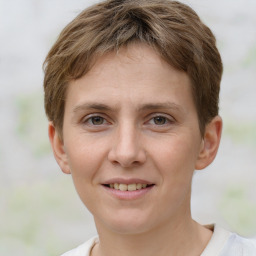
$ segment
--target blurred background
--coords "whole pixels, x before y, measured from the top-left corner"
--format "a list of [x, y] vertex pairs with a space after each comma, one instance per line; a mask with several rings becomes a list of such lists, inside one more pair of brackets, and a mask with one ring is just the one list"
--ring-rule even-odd
[[[38, 256], [45, 255], [53, 256], [58, 255], [78, 245], [96, 233], [92, 217], [81, 203], [76, 193], [70, 176], [64, 175], [56, 164], [51, 152], [47, 134], [47, 123], [43, 106], [43, 77], [42, 64], [46, 55], [62, 28], [82, 10], [96, 1], [76, 0], [53, 0], [49, 1], [37, 0], [0, 0], [0, 146], [0, 255]], [[224, 120], [224, 128], [221, 146], [215, 162], [208, 169], [194, 173], [192, 208], [193, 217], [203, 224], [217, 222], [222, 226], [245, 236], [256, 237], [256, 27], [256, 0], [190, 0], [185, 2], [195, 9], [204, 22], [211, 28], [216, 36], [224, 64], [224, 73], [221, 90], [220, 113]]]

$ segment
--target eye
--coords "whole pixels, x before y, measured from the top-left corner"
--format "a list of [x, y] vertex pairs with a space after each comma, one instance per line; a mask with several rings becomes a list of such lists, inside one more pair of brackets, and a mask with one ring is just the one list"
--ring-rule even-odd
[[109, 124], [107, 120], [103, 117], [99, 115], [91, 115], [87, 116], [87, 118], [83, 118], [85, 119], [81, 122], [85, 125], [89, 127], [104, 126], [104, 125]]
[[172, 128], [175, 123], [176, 123], [175, 119], [171, 115], [162, 113], [152, 113], [148, 118], [145, 124], [149, 128], [153, 130], [160, 131], [166, 131]]
[[167, 123], [167, 118], [162, 116], [156, 116], [158, 117], [154, 117], [153, 120], [154, 124], [157, 125], [163, 125]]
[[92, 117], [88, 119], [89, 123], [91, 123], [93, 125], [100, 125], [104, 124], [105, 120], [103, 117], [99, 116], [95, 116], [93, 117]]
[[151, 119], [150, 118], [148, 122], [150, 125], [159, 126], [165, 126], [172, 123], [173, 121], [173, 119], [172, 118], [168, 116], [169, 117], [165, 117], [164, 115], [157, 115], [153, 116]]

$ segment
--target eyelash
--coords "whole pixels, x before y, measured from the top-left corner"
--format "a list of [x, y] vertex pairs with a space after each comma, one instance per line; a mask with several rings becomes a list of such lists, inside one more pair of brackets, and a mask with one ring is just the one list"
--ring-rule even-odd
[[[108, 123], [106, 119], [107, 118], [105, 118], [100, 115], [92, 115], [94, 116], [90, 116], [86, 118], [83, 122], [85, 124], [89, 124], [89, 126], [100, 126], [105, 124]], [[97, 118], [101, 119], [103, 123], [99, 124], [95, 124], [93, 123], [93, 119], [96, 119]]]
[[[152, 114], [149, 118], [144, 124], [148, 124], [152, 126], [156, 126], [159, 128], [167, 126], [170, 124], [174, 123], [174, 118], [169, 116], [169, 114], [167, 118], [167, 116], [163, 114], [159, 114], [155, 113], [157, 114]], [[105, 117], [100, 114], [94, 114], [96, 115], [91, 115], [87, 116], [87, 118], [82, 121], [82, 123], [91, 127], [99, 127], [99, 128], [105, 125], [111, 124]], [[95, 124], [93, 120], [97, 118], [103, 121], [99, 124]], [[159, 120], [159, 118], [162, 119], [163, 123], [159, 124], [156, 124], [157, 117]]]
[[[174, 122], [174, 119], [173, 118], [168, 116], [168, 117], [162, 114], [156, 114], [150, 118], [148, 122], [148, 123], [153, 122], [155, 122], [152, 125], [160, 127], [163, 127]], [[158, 124], [156, 124], [156, 120], [158, 117], [158, 119], [160, 118], [164, 120], [164, 123]]]

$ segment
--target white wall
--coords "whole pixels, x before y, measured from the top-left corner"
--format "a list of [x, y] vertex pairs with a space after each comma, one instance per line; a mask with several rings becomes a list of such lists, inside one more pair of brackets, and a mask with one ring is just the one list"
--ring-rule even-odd
[[[0, 151], [0, 255], [56, 255], [80, 243], [95, 233], [92, 218], [80, 202], [74, 190], [71, 179], [60, 172], [51, 154], [47, 137], [47, 123], [43, 109], [43, 80], [42, 63], [48, 51], [62, 28], [85, 7], [96, 1], [68, 0], [54, 0], [50, 1], [36, 0], [0, 0]], [[215, 222], [245, 235], [256, 235], [256, 229], [256, 112], [256, 0], [217, 0], [213, 1], [197, 0], [186, 1], [194, 8], [215, 33], [224, 63], [224, 73], [221, 92], [220, 112], [224, 119], [224, 130], [222, 143], [215, 163], [206, 170], [198, 172], [194, 176], [192, 208], [194, 218], [203, 223]]]

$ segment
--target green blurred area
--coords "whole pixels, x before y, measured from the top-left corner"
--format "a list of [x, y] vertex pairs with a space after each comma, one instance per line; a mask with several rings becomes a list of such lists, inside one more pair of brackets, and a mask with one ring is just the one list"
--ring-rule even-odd
[[252, 147], [256, 149], [256, 119], [254, 120], [250, 120], [246, 122], [244, 122], [238, 121], [230, 118], [224, 120], [224, 125], [223, 136], [230, 138], [233, 142], [235, 144], [244, 146], [248, 146]]
[[[9, 174], [8, 163], [2, 164], [6, 161], [5, 156], [6, 149], [0, 142], [0, 167], [5, 167], [5, 179], [0, 180], [0, 255], [39, 256], [52, 256], [57, 255], [81, 243], [84, 238], [81, 234], [90, 234], [88, 226], [89, 218], [77, 196], [70, 177], [63, 175], [57, 166], [49, 165], [48, 158], [52, 158], [47, 132], [47, 119], [44, 112], [43, 95], [43, 88], [37, 90], [33, 89], [28, 93], [27, 92], [16, 94], [11, 98], [14, 111], [13, 116], [15, 126], [10, 136], [16, 141], [20, 151], [15, 148], [10, 148], [10, 154], [22, 153], [21, 158], [31, 159], [34, 161], [29, 168], [21, 162], [13, 163], [17, 165], [16, 170], [22, 173], [17, 179], [13, 173]], [[255, 190], [251, 191], [253, 185], [247, 186], [253, 176], [241, 177], [241, 182], [227, 180], [221, 196], [217, 200], [218, 208], [216, 210], [231, 229], [246, 236], [256, 234], [256, 209]], [[224, 56], [224, 69], [231, 77], [236, 75], [236, 72], [247, 71], [254, 80], [247, 81], [247, 77], [243, 77], [252, 88], [256, 88], [256, 37], [253, 45], [243, 45], [242, 49], [246, 49], [244, 55], [232, 62], [234, 56], [239, 53], [239, 49], [230, 53], [231, 62], [227, 61], [229, 54], [225, 55], [233, 44], [232, 41], [225, 41], [226, 34], [230, 33], [231, 39], [233, 31], [229, 30], [232, 26], [232, 19], [228, 17], [224, 19], [219, 18], [218, 13], [214, 13], [209, 10], [208, 14], [216, 23], [220, 22], [221, 26], [225, 26], [227, 33], [218, 39], [218, 43]], [[240, 149], [244, 149], [256, 155], [256, 117], [241, 121], [226, 113], [224, 121], [224, 127], [222, 140], [228, 140], [232, 142], [232, 146]], [[244, 19], [238, 20], [234, 19], [237, 25], [244, 23]], [[10, 60], [11, 64], [17, 61], [18, 65], [24, 65], [14, 58]], [[47, 39], [56, 37], [57, 31], [53, 34], [49, 34]], [[34, 1], [34, 7], [42, 1]], [[49, 45], [49, 41], [44, 38], [45, 44]], [[14, 73], [15, 69], [11, 65], [11, 72]], [[239, 96], [241, 92], [237, 90], [235, 93]], [[256, 99], [256, 89], [252, 89], [255, 94]], [[255, 171], [255, 165], [250, 168]], [[46, 168], [46, 172], [39, 173]], [[226, 83], [224, 86], [233, 86]], [[251, 180], [254, 185], [256, 180]], [[245, 90], [241, 85], [241, 91]], [[27, 73], [31, 72], [28, 67]], [[206, 4], [201, 0], [202, 5]], [[224, 165], [223, 173], [226, 167]]]
[[[29, 182], [17, 184], [13, 187], [7, 187], [0, 190], [1, 213], [0, 232], [0, 255], [22, 255], [26, 256], [43, 255], [51, 256], [58, 255], [66, 249], [71, 248], [74, 241], [71, 238], [73, 233], [69, 231], [71, 225], [80, 225], [76, 222], [82, 223], [86, 216], [78, 210], [79, 199], [74, 200], [75, 194], [72, 183], [68, 177], [60, 175], [57, 179], [38, 181], [34, 183]], [[67, 204], [69, 209], [67, 212]], [[65, 239], [65, 244], [62, 243]]]
[[255, 38], [255, 43], [249, 48], [245, 57], [241, 64], [241, 66], [245, 68], [249, 68], [253, 67], [256, 68], [256, 40]]
[[219, 202], [219, 210], [232, 231], [237, 232], [238, 229], [241, 235], [247, 236], [251, 236], [255, 235], [256, 225], [256, 203], [254, 199], [250, 194], [245, 184], [238, 184], [228, 185]]
[[17, 119], [16, 133], [18, 138], [21, 139], [24, 144], [29, 147], [33, 155], [38, 158], [51, 152], [48, 140], [47, 133], [47, 121], [45, 115], [43, 105], [44, 107], [43, 100], [43, 95], [42, 91], [38, 91], [33, 93], [22, 95], [20, 95], [16, 98], [15, 102], [17, 113], [18, 121]]

